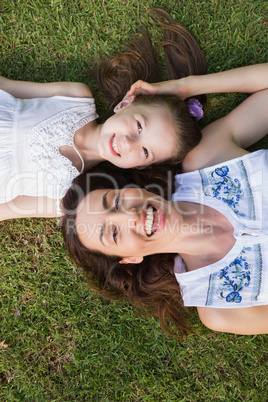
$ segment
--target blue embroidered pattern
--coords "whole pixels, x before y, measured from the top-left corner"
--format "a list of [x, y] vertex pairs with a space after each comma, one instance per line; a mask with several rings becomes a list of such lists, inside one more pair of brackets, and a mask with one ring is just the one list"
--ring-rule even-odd
[[[227, 266], [222, 269], [218, 272], [210, 275], [206, 302], [206, 306], [210, 306], [214, 304], [213, 302], [214, 296], [223, 301], [229, 303], [241, 303], [243, 299], [243, 294], [246, 288], [248, 288], [247, 296], [247, 300], [257, 300], [260, 291], [262, 271], [262, 262], [261, 247], [259, 243], [250, 247], [244, 247], [239, 255]], [[248, 262], [248, 258], [247, 253], [251, 251], [253, 252], [255, 259], [252, 264]]]
[[244, 199], [245, 201], [244, 205], [248, 210], [247, 217], [250, 219], [255, 220], [255, 208], [251, 189], [249, 183], [246, 170], [242, 161], [240, 159], [236, 164], [238, 171], [236, 174], [242, 178], [241, 182], [237, 177], [233, 178], [228, 174], [229, 170], [228, 166], [224, 165], [213, 170], [208, 173], [206, 172], [210, 169], [201, 169], [199, 172], [201, 177], [203, 190], [205, 195], [213, 197], [227, 204], [237, 216], [246, 217], [245, 213], [241, 212], [240, 201]]

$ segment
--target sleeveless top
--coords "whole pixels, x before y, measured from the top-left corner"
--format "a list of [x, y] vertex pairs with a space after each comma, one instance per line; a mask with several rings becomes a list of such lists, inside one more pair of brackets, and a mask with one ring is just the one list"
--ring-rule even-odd
[[97, 117], [94, 99], [90, 98], [76, 98], [61, 96], [55, 96], [47, 98], [17, 99], [0, 89], [0, 203], [5, 203], [21, 195], [30, 196], [46, 196], [59, 201], [65, 194], [73, 179], [81, 173], [74, 167], [69, 159], [60, 154], [59, 149], [63, 144], [73, 146], [82, 161], [82, 171], [84, 167], [82, 158], [74, 146], [74, 135], [77, 130], [89, 122], [95, 120]]
[[261, 150], [256, 152], [204, 169], [175, 176], [175, 185], [176, 191], [172, 197], [172, 201], [186, 201], [199, 203], [213, 208], [225, 216], [233, 225], [236, 242], [230, 251], [220, 261], [193, 271], [187, 272], [180, 256], [175, 258], [175, 275], [180, 287], [185, 306], [195, 306], [225, 308], [247, 307], [268, 304], [268, 151]]

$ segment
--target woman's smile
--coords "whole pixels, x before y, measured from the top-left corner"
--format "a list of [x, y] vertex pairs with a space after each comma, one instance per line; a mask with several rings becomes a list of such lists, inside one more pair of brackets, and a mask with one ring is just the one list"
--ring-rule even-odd
[[149, 237], [153, 236], [155, 233], [161, 231], [165, 224], [165, 214], [160, 209], [155, 207], [151, 204], [149, 204], [146, 209], [145, 211], [144, 218], [144, 226], [146, 235]]

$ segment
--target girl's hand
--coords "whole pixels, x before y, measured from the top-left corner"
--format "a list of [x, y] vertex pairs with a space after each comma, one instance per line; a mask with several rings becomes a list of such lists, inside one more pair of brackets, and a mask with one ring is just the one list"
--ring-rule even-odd
[[175, 95], [179, 97], [183, 100], [188, 97], [188, 89], [186, 85], [186, 78], [181, 78], [183, 79], [165, 81], [156, 83], [148, 83], [144, 81], [139, 80], [132, 85], [130, 89], [127, 93], [127, 95]]

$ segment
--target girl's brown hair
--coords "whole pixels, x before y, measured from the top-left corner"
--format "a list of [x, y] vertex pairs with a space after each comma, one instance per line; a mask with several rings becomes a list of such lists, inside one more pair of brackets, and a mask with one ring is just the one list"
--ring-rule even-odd
[[185, 319], [187, 311], [183, 306], [179, 285], [176, 280], [173, 270], [175, 254], [160, 254], [145, 257], [143, 262], [139, 264], [120, 264], [120, 257], [106, 255], [88, 249], [80, 242], [76, 228], [76, 215], [78, 206], [82, 199], [90, 192], [99, 189], [111, 188], [111, 182], [116, 183], [116, 188], [123, 188], [130, 179], [126, 180], [126, 175], [122, 176], [119, 171], [115, 171], [112, 177], [104, 172], [103, 168], [95, 168], [92, 172], [84, 173], [76, 178], [62, 201], [62, 207], [65, 213], [62, 219], [62, 231], [66, 247], [69, 254], [74, 260], [85, 272], [90, 287], [105, 297], [110, 299], [123, 298], [139, 308], [145, 308], [152, 315], [158, 318], [164, 331], [173, 336], [180, 336], [170, 329], [170, 322], [172, 322], [182, 334], [186, 334], [189, 329]]
[[[125, 52], [117, 56], [110, 58], [104, 58], [102, 62], [96, 66], [95, 71], [96, 80], [99, 87], [112, 109], [121, 101], [134, 82], [140, 79], [149, 82], [154, 82], [161, 81], [161, 72], [159, 66], [161, 62], [157, 62], [156, 55], [157, 51], [155, 51], [150, 40], [148, 33], [145, 29], [141, 29], [139, 34], [134, 35]], [[152, 11], [155, 15], [162, 28], [163, 34], [163, 41], [158, 45], [157, 50], [163, 49], [165, 57], [167, 74], [169, 79], [177, 79], [192, 75], [200, 75], [206, 73], [206, 66], [204, 57], [194, 37], [181, 25], [175, 22], [169, 14], [160, 9], [153, 9]], [[137, 96], [134, 102], [144, 104], [163, 107], [170, 111], [177, 138], [177, 153], [174, 149], [174, 156], [164, 163], [177, 163], [182, 161], [188, 152], [198, 144], [201, 138], [200, 130], [196, 122], [189, 112], [186, 102], [181, 100], [175, 96]], [[202, 96], [198, 98], [204, 103], [206, 97]]]

